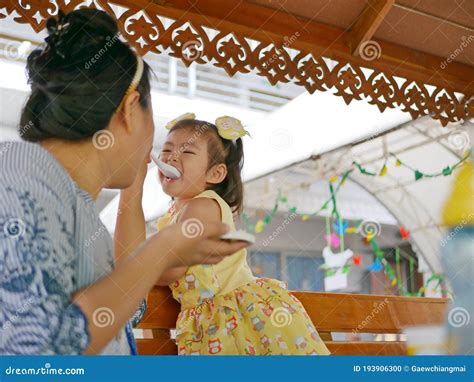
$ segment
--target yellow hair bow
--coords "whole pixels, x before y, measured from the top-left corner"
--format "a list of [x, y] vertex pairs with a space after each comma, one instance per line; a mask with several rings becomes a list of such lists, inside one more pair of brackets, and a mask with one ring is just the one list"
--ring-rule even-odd
[[[227, 140], [235, 140], [242, 137], [246, 135], [250, 136], [249, 132], [245, 130], [240, 120], [233, 117], [227, 116], [221, 116], [215, 120], [215, 124], [217, 128], [219, 135], [223, 138]], [[195, 113], [186, 113], [165, 124], [165, 128], [169, 130], [173, 128], [177, 123], [183, 120], [190, 119], [196, 119]]]

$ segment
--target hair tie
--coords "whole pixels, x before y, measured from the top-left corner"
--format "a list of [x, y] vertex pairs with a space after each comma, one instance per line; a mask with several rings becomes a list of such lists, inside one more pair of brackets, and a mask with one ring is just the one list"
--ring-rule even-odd
[[[218, 135], [222, 138], [227, 140], [234, 141], [246, 135], [250, 136], [249, 132], [245, 130], [243, 125], [240, 120], [233, 117], [227, 116], [221, 116], [215, 120], [215, 125], [217, 128]], [[193, 120], [197, 119], [194, 113], [186, 113], [172, 120], [165, 125], [166, 129], [170, 130], [180, 121], [189, 119]]]
[[62, 51], [63, 43], [63, 36], [67, 31], [70, 25], [69, 21], [65, 23], [66, 15], [59, 9], [57, 18], [51, 18], [47, 20], [46, 27], [50, 35], [44, 39], [51, 49], [54, 49], [54, 53], [63, 59], [65, 58], [66, 54]]

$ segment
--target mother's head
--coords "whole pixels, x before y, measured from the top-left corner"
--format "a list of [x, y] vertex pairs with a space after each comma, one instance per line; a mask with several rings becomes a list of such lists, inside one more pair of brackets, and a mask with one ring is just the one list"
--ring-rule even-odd
[[[150, 96], [150, 67], [143, 61], [143, 71], [140, 76], [140, 60], [129, 45], [120, 40], [116, 22], [107, 13], [94, 9], [80, 9], [50, 20], [47, 24], [48, 35], [45, 46], [32, 52], [27, 59], [27, 72], [32, 91], [23, 109], [20, 124], [20, 136], [25, 140], [33, 142], [43, 142], [47, 140], [70, 141], [91, 145], [101, 161], [108, 167], [109, 178], [107, 187], [125, 188], [135, 179], [136, 170], [149, 154], [153, 140], [154, 129]], [[135, 76], [136, 87], [129, 88]]]

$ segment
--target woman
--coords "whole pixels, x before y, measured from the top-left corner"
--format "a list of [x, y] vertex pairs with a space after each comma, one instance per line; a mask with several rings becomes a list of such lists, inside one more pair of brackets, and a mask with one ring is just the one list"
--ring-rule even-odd
[[[142, 300], [164, 272], [179, 266], [202, 263], [213, 264], [244, 247], [244, 243], [225, 243], [218, 238], [229, 229], [223, 224], [204, 224], [201, 236], [186, 235], [186, 223], [168, 228], [146, 241], [144, 236], [135, 234], [145, 229], [127, 223], [136, 220], [136, 205], [141, 203], [142, 191], [154, 133], [150, 95], [149, 68], [118, 36], [117, 24], [106, 13], [91, 9], [82, 9], [48, 20], [46, 46], [31, 53], [27, 61], [27, 71], [32, 90], [22, 112], [20, 134], [25, 142], [3, 143], [0, 148], [0, 354], [136, 354], [136, 348], [129, 320]], [[114, 245], [95, 211], [93, 201], [103, 188], [122, 188]]]

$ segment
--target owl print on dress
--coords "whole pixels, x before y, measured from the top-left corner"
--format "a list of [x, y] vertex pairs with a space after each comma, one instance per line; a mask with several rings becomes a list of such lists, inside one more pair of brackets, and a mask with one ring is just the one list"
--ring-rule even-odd
[[202, 304], [206, 299], [210, 299], [214, 297], [214, 293], [212, 289], [200, 289], [200, 302], [198, 303]]
[[269, 337], [265, 335], [260, 339], [260, 341], [261, 343], [264, 348], [266, 348], [270, 347], [271, 343], [271, 341]]
[[192, 274], [187, 274], [185, 277], [185, 288], [188, 290], [193, 290], [197, 288], [199, 284], [198, 283], [194, 274], [190, 273]]
[[221, 342], [219, 339], [214, 339], [216, 340], [209, 340], [208, 343], [208, 350], [210, 354], [217, 354], [221, 352], [222, 351]]
[[307, 341], [303, 336], [299, 336], [295, 338], [295, 345], [297, 349], [305, 349], [307, 346]]
[[252, 342], [247, 338], [246, 337], [246, 342], [245, 353], [248, 355], [256, 355], [256, 351], [254, 346]]
[[254, 303], [249, 303], [251, 304], [248, 304], [246, 308], [247, 312], [251, 312], [254, 311]]
[[231, 317], [231, 318], [226, 321], [226, 325], [227, 335], [231, 335], [233, 330], [238, 326], [236, 317], [234, 316]]
[[261, 320], [258, 316], [255, 316], [251, 318], [251, 321], [253, 325], [253, 327], [255, 331], [259, 331], [263, 330], [265, 325], [265, 321]]
[[270, 317], [274, 309], [273, 308], [268, 300], [263, 300], [265, 301], [260, 302], [261, 308], [262, 313], [268, 317]]
[[314, 327], [310, 324], [307, 324], [308, 332], [309, 330], [312, 339], [316, 341], [321, 341], [321, 340], [317, 332]]
[[236, 298], [239, 304], [242, 304], [245, 298], [246, 293], [242, 291], [238, 291], [237, 293], [236, 291]]
[[292, 314], [294, 314], [296, 311], [292, 306], [284, 301], [281, 301], [281, 305], [285, 308]]
[[282, 334], [277, 334], [276, 337], [276, 342], [277, 342], [280, 349], [288, 349], [288, 345], [286, 343], [283, 339], [281, 335]]
[[212, 336], [216, 334], [219, 328], [216, 324], [212, 324], [208, 327], [207, 334], [208, 336]]

